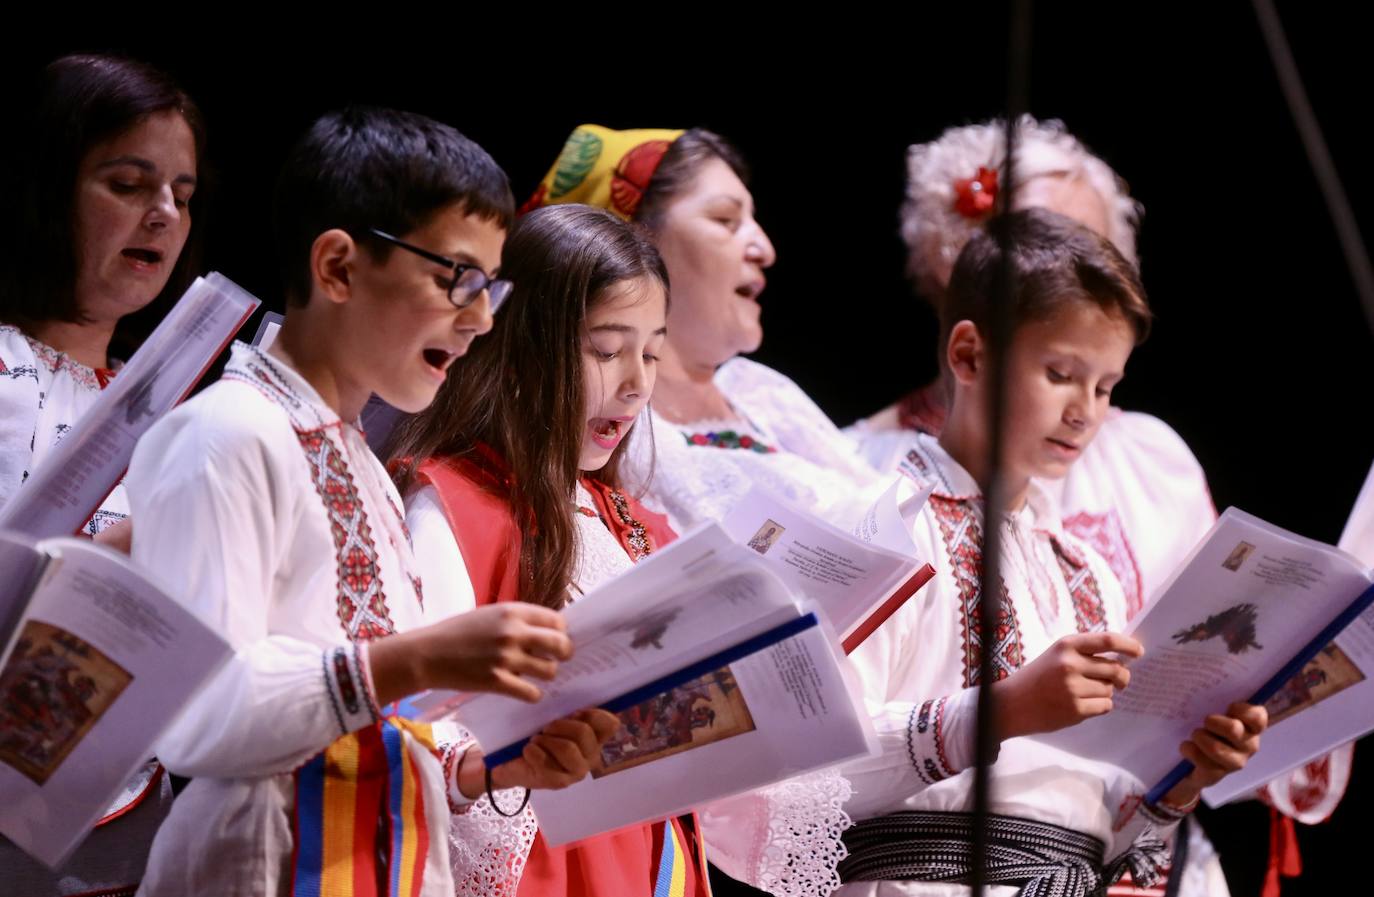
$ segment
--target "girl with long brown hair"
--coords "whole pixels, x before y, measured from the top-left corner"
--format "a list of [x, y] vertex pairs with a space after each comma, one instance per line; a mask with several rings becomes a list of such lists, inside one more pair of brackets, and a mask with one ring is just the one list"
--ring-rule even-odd
[[[668, 275], [653, 245], [616, 216], [587, 206], [561, 205], [529, 214], [513, 229], [503, 254], [502, 277], [516, 283], [516, 293], [490, 333], [452, 371], [431, 408], [401, 425], [393, 454], [405, 459], [396, 470], [426, 587], [469, 595], [473, 604], [520, 600], [560, 609], [673, 538], [665, 520], [646, 511], [620, 488], [619, 465], [633, 424], [647, 406], [666, 329]], [[663, 885], [676, 895], [708, 894], [693, 817], [628, 828], [554, 850], [543, 841], [519, 796], [499, 791], [455, 817], [452, 858], [459, 893], [511, 893], [549, 895], [648, 895]], [[481, 751], [474, 746], [462, 757], [459, 776], [481, 767]]]

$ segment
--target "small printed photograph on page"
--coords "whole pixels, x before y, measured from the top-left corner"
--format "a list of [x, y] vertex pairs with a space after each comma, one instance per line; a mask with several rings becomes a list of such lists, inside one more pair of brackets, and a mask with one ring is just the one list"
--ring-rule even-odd
[[592, 770], [592, 777], [598, 778], [752, 731], [755, 725], [751, 712], [729, 667], [725, 667], [645, 701], [620, 713], [621, 727], [603, 747], [599, 767]]
[[0, 673], [0, 759], [39, 785], [44, 784], [133, 679], [132, 675], [93, 646], [59, 627], [33, 619], [26, 624], [4, 669]]
[[1247, 542], [1241, 541], [1222, 563], [1222, 567], [1232, 572], [1238, 572], [1243, 564], [1255, 550], [1255, 545]]
[[1328, 645], [1265, 704], [1269, 714], [1269, 725], [1272, 726], [1293, 715], [1324, 700], [1365, 679], [1364, 674], [1335, 643]]
[[1209, 616], [1204, 620], [1173, 633], [1172, 639], [1180, 645], [1217, 639], [1224, 645], [1228, 653], [1234, 655], [1243, 654], [1251, 650], [1262, 650], [1263, 646], [1256, 641], [1256, 626], [1259, 612], [1255, 604], [1241, 603]]
[[749, 548], [762, 555], [767, 553], [780, 538], [784, 532], [786, 528], [769, 518], [750, 539], [747, 544]]

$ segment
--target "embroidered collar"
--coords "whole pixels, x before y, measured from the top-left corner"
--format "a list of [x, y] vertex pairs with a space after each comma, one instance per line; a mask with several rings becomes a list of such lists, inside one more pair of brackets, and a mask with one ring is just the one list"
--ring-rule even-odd
[[[903, 462], [928, 481], [935, 482], [935, 494], [951, 499], [970, 502], [981, 509], [983, 496], [979, 485], [970, 473], [942, 448], [936, 437], [923, 433], [917, 433]], [[1038, 480], [1032, 479], [1028, 487], [1026, 505], [1019, 510], [1008, 515], [1026, 528], [1047, 533], [1062, 541], [1062, 527], [1057, 504], [1049, 491]]]
[[742, 434], [730, 428], [722, 430], [709, 430], [705, 432], [694, 432], [682, 431], [689, 446], [709, 446], [726, 449], [741, 449], [763, 454], [777, 453], [778, 448], [758, 440], [748, 434]]
[[898, 422], [901, 428], [938, 436], [946, 422], [948, 410], [939, 392], [939, 385], [938, 381], [914, 391], [900, 399], [897, 405]]
[[224, 371], [224, 379], [237, 380], [249, 383], [285, 410], [297, 430], [309, 431], [340, 424], [341, 418], [319, 395], [307, 380], [282, 360], [270, 356], [256, 347], [237, 341], [233, 344], [231, 357]]
[[110, 382], [117, 370], [117, 366], [106, 368], [92, 368], [74, 360], [68, 355], [38, 340], [12, 325], [0, 325], [0, 331], [11, 332], [20, 336], [27, 342], [37, 361], [53, 374], [64, 372], [83, 387], [94, 390], [102, 389]]

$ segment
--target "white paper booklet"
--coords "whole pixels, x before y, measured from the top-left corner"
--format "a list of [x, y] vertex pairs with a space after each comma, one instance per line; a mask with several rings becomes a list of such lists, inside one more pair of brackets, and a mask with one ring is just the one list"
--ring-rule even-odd
[[1374, 618], [1367, 610], [1374, 574], [1345, 551], [1296, 535], [1233, 508], [1226, 511], [1181, 567], [1126, 630], [1145, 645], [1145, 657], [1130, 663], [1131, 684], [1116, 696], [1112, 712], [1038, 739], [1085, 757], [1115, 764], [1135, 774], [1156, 798], [1181, 777], [1178, 749], [1208, 714], [1222, 712], [1232, 702], [1258, 699], [1267, 705], [1271, 720], [1258, 752], [1243, 770], [1204, 792], [1208, 802], [1215, 805], [1247, 793], [1277, 775], [1374, 727], [1374, 701]]
[[0, 634], [0, 833], [50, 867], [59, 864], [92, 828], [134, 772], [151, 757], [154, 740], [205, 681], [233, 654], [227, 642], [147, 579], [128, 558], [83, 539], [67, 537], [33, 543], [15, 533], [0, 533], [1, 607], [9, 607]]
[[898, 476], [868, 512], [851, 535], [755, 487], [724, 518], [721, 525], [735, 541], [757, 552], [792, 590], [817, 602], [838, 634], [847, 655], [933, 576], [934, 570], [920, 557], [910, 535], [910, 523], [931, 493], [932, 488]]
[[552, 846], [635, 823], [670, 816], [711, 800], [762, 786], [798, 773], [869, 754], [877, 746], [861, 700], [842, 674], [836, 638], [809, 602], [794, 596], [753, 550], [738, 544], [714, 522], [694, 531], [574, 603], [564, 613], [576, 650], [536, 705], [488, 694], [470, 696], [430, 694], [415, 700], [429, 719], [453, 711], [484, 748], [491, 766], [517, 756], [526, 739], [553, 721], [586, 707], [603, 706], [621, 715], [622, 728], [603, 749], [600, 768], [579, 784], [557, 792], [537, 791], [531, 799], [543, 833]]
[[0, 512], [0, 530], [20, 531], [38, 540], [78, 532], [123, 476], [138, 438], [163, 414], [182, 401], [260, 303], [223, 275], [213, 273], [197, 279], [95, 402], [83, 415]]

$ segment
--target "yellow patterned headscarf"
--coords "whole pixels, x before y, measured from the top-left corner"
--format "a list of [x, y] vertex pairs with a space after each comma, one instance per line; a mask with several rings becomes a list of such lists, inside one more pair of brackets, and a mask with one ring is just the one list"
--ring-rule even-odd
[[567, 140], [557, 160], [531, 197], [520, 210], [522, 214], [542, 206], [563, 203], [580, 203], [604, 208], [629, 221], [638, 208], [645, 189], [669, 147], [685, 131], [668, 129], [636, 129], [619, 131], [597, 125], [585, 124], [575, 129]]

